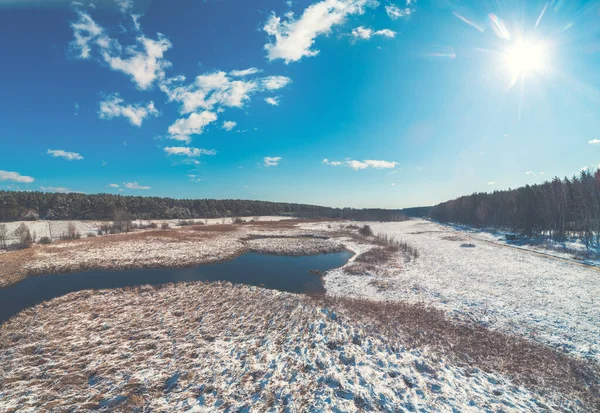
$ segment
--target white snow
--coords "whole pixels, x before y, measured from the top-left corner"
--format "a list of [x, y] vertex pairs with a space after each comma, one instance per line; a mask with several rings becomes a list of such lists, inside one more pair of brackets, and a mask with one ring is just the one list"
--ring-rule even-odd
[[[398, 223], [370, 223], [374, 232], [387, 234], [406, 241], [419, 249], [420, 257], [402, 266], [389, 266], [385, 276], [371, 275], [360, 276], [347, 274], [342, 269], [329, 272], [324, 279], [328, 294], [339, 296], [351, 296], [382, 300], [406, 300], [412, 302], [422, 302], [444, 310], [452, 317], [471, 320], [513, 334], [519, 334], [552, 346], [568, 353], [600, 361], [600, 274], [596, 269], [470, 238], [460, 231], [424, 220], [412, 220]], [[333, 231], [324, 224], [306, 224], [304, 228]], [[349, 241], [345, 245], [359, 253], [366, 247]], [[462, 243], [472, 243], [476, 248], [461, 248]]]

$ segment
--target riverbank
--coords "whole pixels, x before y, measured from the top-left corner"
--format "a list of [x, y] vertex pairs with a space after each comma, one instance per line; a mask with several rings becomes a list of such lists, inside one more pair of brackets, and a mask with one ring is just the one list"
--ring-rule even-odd
[[57, 241], [48, 245], [34, 244], [30, 249], [8, 252], [0, 255], [0, 287], [5, 287], [29, 276], [44, 274], [55, 274], [75, 272], [87, 270], [115, 270], [149, 268], [174, 268], [195, 266], [200, 264], [220, 262], [234, 258], [246, 252], [256, 252], [289, 255], [308, 255], [340, 251], [344, 249], [342, 242], [332, 238], [327, 239], [310, 237], [313, 233], [302, 230], [297, 225], [303, 221], [277, 220], [237, 224], [216, 224], [187, 226], [162, 230], [146, 230], [123, 234], [100, 236], [68, 241]]

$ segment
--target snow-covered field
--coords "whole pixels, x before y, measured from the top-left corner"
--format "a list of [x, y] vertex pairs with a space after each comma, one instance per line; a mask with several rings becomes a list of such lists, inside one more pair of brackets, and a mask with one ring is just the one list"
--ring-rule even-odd
[[0, 412], [72, 411], [271, 412], [383, 412], [580, 411], [581, 407], [563, 398], [537, 395], [501, 376], [476, 369], [456, 366], [427, 349], [405, 349], [405, 337], [367, 333], [370, 326], [348, 318], [343, 313], [320, 307], [306, 297], [245, 286], [199, 284], [168, 286], [158, 290], [149, 287], [125, 291], [104, 290], [74, 293], [28, 310], [6, 324], [0, 332]]
[[[44, 237], [48, 237], [54, 240], [58, 240], [62, 235], [67, 233], [67, 226], [72, 223], [83, 238], [90, 234], [96, 235], [102, 224], [111, 223], [106, 221], [80, 221], [74, 220], [68, 221], [54, 220], [50, 221], [46, 220], [40, 220], [36, 221], [17, 221], [0, 223], [6, 225], [8, 233], [8, 245], [18, 242], [17, 237], [13, 234], [14, 230], [23, 223], [29, 228], [31, 233], [36, 235], [37, 239]], [[162, 220], [134, 220], [133, 223], [140, 225], [148, 225], [154, 222], [160, 228], [161, 224], [166, 222], [173, 228], [179, 228], [180, 219], [166, 219]], [[200, 222], [208, 225], [225, 224], [230, 224], [234, 218], [212, 218], [208, 219], [194, 219], [190, 221]], [[289, 219], [289, 217], [273, 216], [262, 216], [258, 217], [239, 217], [247, 222], [255, 219], [259, 221], [278, 221], [284, 219]]]
[[[372, 223], [374, 233], [382, 233], [407, 241], [419, 250], [420, 257], [402, 266], [390, 266], [384, 275], [351, 276], [342, 270], [331, 271], [325, 278], [325, 286], [329, 295], [364, 297], [379, 300], [407, 300], [411, 302], [422, 302], [442, 309], [455, 318], [469, 320], [513, 334], [519, 334], [554, 347], [567, 353], [600, 361], [600, 273], [596, 269], [575, 264], [473, 239], [454, 229], [424, 220], [413, 220], [399, 223]], [[372, 247], [347, 240], [346, 245], [358, 253]], [[323, 224], [308, 224], [303, 227], [325, 231], [336, 231]], [[460, 246], [468, 243], [474, 244], [474, 249]]]
[[[63, 296], [22, 312], [0, 328], [0, 411], [146, 411], [309, 412], [400, 411], [449, 412], [595, 411], [571, 394], [561, 394], [544, 382], [550, 373], [554, 378], [573, 377], [569, 362], [558, 357], [560, 368], [547, 368], [534, 347], [530, 360], [541, 360], [521, 373], [505, 368], [518, 354], [513, 337], [525, 337], [563, 352], [582, 364], [600, 362], [600, 273], [597, 269], [477, 239], [464, 232], [428, 221], [414, 220], [397, 223], [369, 223], [376, 234], [385, 234], [416, 247], [420, 256], [410, 259], [400, 250], [384, 260], [361, 267], [360, 254], [387, 245], [372, 237], [359, 236], [356, 222], [310, 222], [234, 225], [141, 232], [55, 243], [0, 255], [0, 264], [10, 263], [31, 273], [70, 271], [85, 268], [125, 268], [190, 265], [230, 258], [249, 250], [293, 255], [349, 249], [357, 253], [345, 267], [330, 272], [323, 278], [329, 297], [357, 297], [382, 302], [409, 302], [436, 308], [463, 324], [484, 326], [508, 335], [493, 336], [502, 342], [504, 352], [491, 367], [477, 364], [477, 348], [465, 348], [464, 342], [419, 324], [413, 332], [393, 331], [354, 314], [344, 306], [332, 307], [311, 298], [253, 287], [218, 284], [184, 284], [157, 289], [84, 291]], [[540, 372], [542, 392], [518, 385], [525, 376], [534, 376]], [[600, 383], [599, 374], [591, 373], [586, 382]], [[415, 348], [415, 335], [428, 338]], [[600, 405], [597, 388], [590, 393]]]

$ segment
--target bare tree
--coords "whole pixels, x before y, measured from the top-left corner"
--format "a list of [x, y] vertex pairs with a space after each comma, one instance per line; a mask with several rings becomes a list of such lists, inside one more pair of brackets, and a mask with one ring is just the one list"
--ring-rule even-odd
[[126, 210], [122, 209], [117, 209], [114, 214], [113, 224], [116, 229], [121, 232], [129, 232], [132, 228], [132, 222], [130, 214]]
[[13, 233], [14, 235], [18, 237], [19, 241], [18, 243], [18, 247], [24, 249], [30, 247], [33, 242], [33, 240], [28, 226], [23, 223], [22, 222]]
[[8, 233], [7, 226], [4, 224], [0, 224], [0, 248], [5, 249], [7, 248], [7, 241]]

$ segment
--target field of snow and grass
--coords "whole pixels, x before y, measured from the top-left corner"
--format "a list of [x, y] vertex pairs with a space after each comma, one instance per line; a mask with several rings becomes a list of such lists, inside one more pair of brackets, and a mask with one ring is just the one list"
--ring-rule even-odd
[[[292, 255], [349, 249], [357, 253], [345, 267], [325, 274], [326, 297], [312, 298], [251, 287], [201, 283], [160, 288], [72, 293], [25, 311], [7, 322], [0, 331], [0, 411], [64, 410], [68, 406], [79, 406], [76, 410], [135, 411], [456, 411], [594, 411], [600, 407], [600, 354], [599, 273], [598, 269], [489, 242], [453, 228], [422, 220], [393, 223], [369, 223], [376, 236], [359, 235], [359, 222], [307, 222], [299, 220], [228, 225], [204, 225], [64, 241], [0, 255], [0, 267], [25, 275], [93, 268], [107, 269], [193, 265], [230, 258], [249, 250]], [[4, 283], [15, 282], [2, 274]]]
[[473, 366], [459, 366], [434, 350], [406, 347], [409, 337], [381, 331], [373, 335], [371, 322], [353, 317], [344, 310], [325, 307], [307, 297], [244, 286], [198, 283], [168, 286], [158, 289], [148, 287], [132, 290], [108, 290], [73, 293], [25, 311], [7, 323], [0, 332], [0, 410], [8, 412], [68, 411], [184, 411], [271, 412], [440, 411], [581, 411], [582, 405], [551, 392], [540, 396], [498, 374], [485, 372]]
[[[67, 233], [67, 226], [72, 223], [83, 238], [89, 235], [96, 235], [102, 224], [110, 223], [110, 222], [94, 220], [89, 221], [69, 220], [54, 220], [50, 221], [46, 220], [39, 220], [37, 221], [17, 221], [0, 223], [6, 225], [8, 233], [8, 244], [18, 243], [18, 238], [13, 234], [19, 225], [24, 224], [28, 227], [32, 235], [35, 235], [37, 239], [44, 237], [48, 237], [54, 240], [59, 240], [61, 236]], [[161, 223], [168, 223], [171, 228], [179, 228], [182, 220], [178, 219], [166, 219], [162, 220], [136, 220], [132, 221], [133, 224], [142, 225], [148, 225], [155, 222], [160, 229]], [[192, 219], [186, 221], [192, 221], [208, 225], [227, 224], [231, 224], [234, 218], [205, 218], [201, 219]], [[278, 221], [284, 219], [290, 219], [279, 216], [262, 216], [258, 217], [241, 217], [240, 219], [247, 221], [255, 220], [265, 222]]]
[[485, 228], [481, 229], [460, 225], [442, 224], [462, 232], [469, 237], [521, 249], [528, 250], [561, 258], [572, 260], [589, 265], [600, 267], [600, 248], [593, 246], [586, 248], [585, 244], [582, 239], [571, 233], [565, 241], [557, 241], [542, 237], [534, 238], [521, 237], [517, 236], [515, 240], [507, 239], [507, 236], [515, 234], [507, 231]]
[[[302, 255], [338, 251], [342, 249], [341, 243], [330, 240], [303, 237], [299, 238], [292, 237], [306, 235], [295, 226], [294, 221], [272, 219], [239, 224], [221, 224], [194, 225], [167, 229], [141, 230], [124, 234], [109, 235], [66, 241], [56, 241], [48, 245], [35, 244], [29, 249], [0, 254], [0, 287], [16, 282], [29, 275], [72, 272], [93, 269], [111, 270], [141, 268], [182, 267], [214, 262], [230, 259], [248, 251], [252, 251], [292, 255]], [[256, 233], [278, 237], [284, 234], [290, 238], [265, 238], [256, 240], [247, 238]]]
[[[474, 239], [452, 228], [423, 220], [412, 220], [399, 223], [375, 223], [371, 225], [374, 232], [405, 240], [419, 251], [419, 258], [406, 262], [393, 262], [380, 270], [365, 274], [350, 274], [342, 269], [329, 272], [325, 278], [325, 286], [328, 294], [336, 296], [350, 296], [381, 300], [398, 300], [424, 303], [442, 309], [455, 319], [468, 320], [512, 334], [517, 334], [551, 346], [567, 353], [594, 360], [600, 361], [600, 273], [596, 268], [588, 267]], [[344, 244], [359, 255], [373, 246], [346, 238]], [[330, 226], [318, 223], [302, 225], [306, 229], [335, 232], [342, 224]]]

